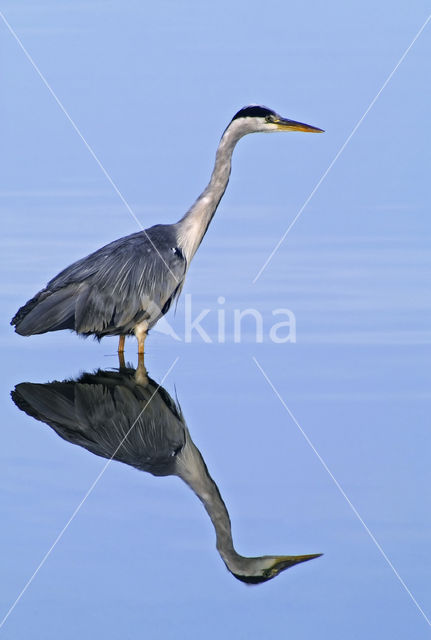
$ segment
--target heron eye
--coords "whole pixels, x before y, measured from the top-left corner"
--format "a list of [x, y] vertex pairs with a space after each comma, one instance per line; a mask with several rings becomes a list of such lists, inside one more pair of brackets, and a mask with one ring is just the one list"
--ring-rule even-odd
[[179, 247], [171, 247], [171, 251], [177, 256], [183, 259], [184, 257], [182, 251]]
[[274, 121], [274, 116], [270, 114], [265, 117], [266, 122], [271, 123], [275, 122]]

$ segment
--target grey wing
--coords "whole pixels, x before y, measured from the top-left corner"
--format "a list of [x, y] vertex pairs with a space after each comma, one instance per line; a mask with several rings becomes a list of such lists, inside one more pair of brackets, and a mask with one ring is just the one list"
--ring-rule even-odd
[[146, 238], [139, 237], [137, 243], [135, 238], [130, 238], [128, 242], [116, 247], [114, 252], [102, 258], [102, 265], [83, 285], [76, 302], [75, 311], [76, 330], [82, 333], [93, 332], [102, 332], [107, 333], [121, 329], [125, 332], [132, 330], [135, 325], [145, 319], [151, 326], [168, 310], [173, 299], [179, 292], [185, 276], [186, 264], [182, 253], [174, 246], [168, 246], [153, 239], [154, 247]]
[[18, 311], [12, 322], [18, 332], [27, 335], [68, 328], [84, 334], [106, 335], [131, 332], [136, 324], [146, 319], [150, 327], [168, 310], [172, 301], [179, 293], [184, 280], [187, 265], [183, 254], [176, 244], [175, 234], [170, 225], [158, 225], [149, 229], [115, 241], [83, 259], [76, 262], [52, 279], [44, 289]]

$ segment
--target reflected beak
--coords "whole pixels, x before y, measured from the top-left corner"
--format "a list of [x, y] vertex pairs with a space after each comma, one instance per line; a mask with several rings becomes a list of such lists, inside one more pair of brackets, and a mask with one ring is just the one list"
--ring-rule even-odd
[[287, 131], [298, 131], [311, 132], [320, 133], [325, 131], [321, 129], [316, 127], [311, 126], [307, 124], [283, 118], [276, 119], [274, 122], [280, 130]]
[[278, 556], [277, 561], [274, 566], [278, 571], [282, 571], [296, 564], [304, 562], [322, 556], [323, 554], [319, 553], [317, 554], [313, 554], [293, 556]]

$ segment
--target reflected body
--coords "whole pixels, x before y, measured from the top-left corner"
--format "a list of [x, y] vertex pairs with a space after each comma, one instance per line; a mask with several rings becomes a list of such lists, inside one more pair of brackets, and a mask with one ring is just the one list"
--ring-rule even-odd
[[217, 549], [227, 568], [238, 579], [249, 584], [265, 582], [291, 566], [317, 557], [322, 554], [291, 556], [275, 556], [245, 557], [237, 553], [234, 547], [229, 514], [217, 486], [211, 477], [201, 454], [191, 438], [179, 405], [170, 396], [165, 389], [149, 378], [142, 361], [137, 369], [122, 367], [117, 371], [100, 370], [93, 374], [84, 373], [76, 380], [43, 384], [25, 383], [18, 384], [12, 394], [15, 404], [29, 415], [49, 425], [64, 439], [85, 448], [93, 454], [122, 462], [157, 476], [177, 475], [195, 492], [203, 504], [213, 524], [216, 534]]
[[84, 336], [92, 335], [99, 339], [112, 335], [120, 336], [118, 351], [123, 352], [125, 335], [134, 334], [138, 341], [138, 352], [143, 353], [146, 334], [168, 310], [181, 291], [188, 267], [205, 234], [229, 181], [232, 153], [238, 141], [246, 134], [257, 132], [296, 131], [321, 132], [318, 128], [283, 118], [271, 110], [260, 106], [250, 106], [242, 109], [236, 114], [224, 132], [217, 150], [215, 163], [209, 184], [189, 210], [176, 224], [158, 225], [115, 241], [64, 269], [18, 311], [11, 322], [17, 333], [24, 336], [68, 329]]

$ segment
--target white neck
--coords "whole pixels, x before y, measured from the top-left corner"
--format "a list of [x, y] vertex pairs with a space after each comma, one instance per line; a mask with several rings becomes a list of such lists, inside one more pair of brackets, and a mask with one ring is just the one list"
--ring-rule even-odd
[[216, 155], [215, 163], [209, 184], [181, 220], [176, 224], [178, 244], [183, 251], [189, 264], [204, 236], [221, 199], [226, 189], [229, 180], [231, 168], [231, 159], [234, 147], [240, 138], [247, 133], [241, 123], [234, 120], [226, 129], [221, 139]]

